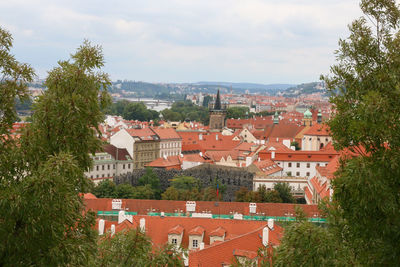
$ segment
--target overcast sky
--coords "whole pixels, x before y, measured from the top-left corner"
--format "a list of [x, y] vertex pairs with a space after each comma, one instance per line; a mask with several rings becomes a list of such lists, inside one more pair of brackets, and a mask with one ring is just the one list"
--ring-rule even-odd
[[340, 37], [344, 38], [348, 35], [347, 24], [361, 15], [357, 0], [197, 0], [111, 0], [107, 1], [81, 0], [58, 1], [54, 0], [0, 0], [0, 26], [10, 31], [14, 38], [14, 47], [12, 51], [20, 61], [31, 63], [41, 78], [45, 78], [47, 71], [56, 65], [58, 60], [67, 58], [82, 42], [85, 38], [103, 47], [106, 63], [104, 70], [110, 74], [113, 80], [122, 79], [156, 82], [181, 82], [214, 81], [269, 83], [298, 83], [318, 80], [320, 74], [327, 73], [335, 58], [333, 53]]

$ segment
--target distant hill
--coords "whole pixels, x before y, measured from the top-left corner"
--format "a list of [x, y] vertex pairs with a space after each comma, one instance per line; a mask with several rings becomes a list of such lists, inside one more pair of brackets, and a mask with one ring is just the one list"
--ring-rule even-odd
[[326, 93], [324, 83], [320, 82], [312, 82], [308, 83], [305, 83], [294, 86], [282, 91], [281, 94], [285, 96], [291, 96], [295, 97], [300, 95], [318, 93], [316, 92]]
[[214, 85], [227, 87], [231, 87], [235, 89], [250, 90], [250, 91], [257, 90], [267, 90], [265, 91], [272, 90], [284, 90], [291, 87], [296, 86], [293, 84], [267, 84], [247, 83], [241, 83], [221, 82], [217, 82], [201, 81], [194, 84], [203, 85]]

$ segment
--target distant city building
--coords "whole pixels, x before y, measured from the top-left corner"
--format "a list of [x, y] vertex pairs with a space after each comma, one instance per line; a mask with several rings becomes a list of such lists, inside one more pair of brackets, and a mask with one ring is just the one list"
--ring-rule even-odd
[[210, 111], [210, 115], [209, 124], [210, 130], [217, 130], [221, 131], [225, 126], [226, 109], [222, 109], [222, 108], [219, 89], [218, 91], [215, 103], [213, 110]]
[[103, 150], [96, 153], [92, 156], [93, 162], [93, 167], [89, 171], [85, 172], [86, 177], [90, 178], [95, 184], [103, 180], [112, 180], [114, 176], [116, 176], [130, 172], [133, 170], [133, 163], [132, 159], [127, 150], [123, 148], [121, 149], [109, 144], [103, 145]]

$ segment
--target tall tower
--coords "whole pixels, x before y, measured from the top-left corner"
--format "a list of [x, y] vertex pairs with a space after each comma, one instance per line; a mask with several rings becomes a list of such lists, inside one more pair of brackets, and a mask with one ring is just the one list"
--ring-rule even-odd
[[222, 108], [221, 100], [220, 97], [220, 93], [218, 89], [216, 100], [214, 106], [214, 108], [210, 111], [210, 115], [209, 124], [210, 130], [222, 130], [225, 126], [225, 124], [226, 110]]
[[303, 126], [312, 126], [312, 114], [308, 108], [304, 113], [303, 124]]

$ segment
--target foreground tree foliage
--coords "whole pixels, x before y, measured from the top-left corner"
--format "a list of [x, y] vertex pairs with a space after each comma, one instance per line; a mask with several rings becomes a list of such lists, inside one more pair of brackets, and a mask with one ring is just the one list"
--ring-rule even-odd
[[260, 186], [256, 191], [249, 191], [246, 187], [241, 187], [235, 194], [235, 201], [240, 202], [252, 202], [263, 203], [267, 202], [276, 203], [296, 203], [296, 201], [292, 195], [290, 187], [287, 183], [276, 183], [273, 190], [267, 190], [265, 185]]
[[[365, 16], [353, 22], [349, 27], [351, 33], [348, 39], [339, 41], [337, 56], [338, 63], [331, 68], [331, 76], [322, 77], [325, 81], [328, 89], [332, 95], [331, 100], [336, 110], [336, 115], [330, 120], [329, 125], [337, 148], [352, 152], [357, 156], [343, 159], [333, 184], [334, 193], [332, 202], [326, 206], [329, 224], [326, 229], [315, 229], [321, 236], [325, 236], [329, 249], [322, 244], [317, 236], [313, 236], [310, 225], [300, 225], [295, 229], [288, 229], [282, 242], [281, 257], [289, 267], [290, 259], [296, 259], [301, 263], [313, 263], [309, 260], [310, 253], [326, 258], [325, 266], [398, 266], [400, 261], [400, 203], [399, 199], [400, 185], [400, 123], [400, 34], [399, 30], [400, 20], [400, 12], [399, 7], [394, 0], [362, 0], [360, 6]], [[311, 243], [307, 245], [294, 237], [310, 238]], [[344, 251], [348, 253], [337, 253]]]
[[117, 267], [134, 266], [140, 267], [144, 266], [164, 266], [183, 266], [182, 252], [181, 250], [170, 245], [166, 245], [157, 249], [153, 253], [152, 248], [152, 244], [148, 237], [138, 229], [132, 229], [132, 230], [120, 232], [112, 236], [108, 234], [101, 238], [100, 241], [97, 256], [91, 260], [91, 266], [115, 266]]
[[[8, 161], [1, 161], [0, 175], [1, 179], [0, 197], [0, 223], [0, 239], [5, 242], [0, 243], [0, 265], [11, 266], [29, 266], [86, 265], [90, 257], [95, 253], [97, 235], [92, 228], [94, 224], [94, 213], [84, 211], [84, 205], [79, 193], [88, 191], [89, 183], [83, 172], [91, 166], [90, 153], [94, 153], [102, 144], [95, 135], [95, 129], [104, 118], [99, 109], [108, 102], [107, 92], [103, 90], [108, 83], [107, 75], [95, 72], [103, 65], [103, 57], [100, 48], [85, 42], [71, 57], [72, 61], [60, 61], [59, 66], [50, 71], [46, 83], [48, 90], [36, 101], [32, 122], [22, 133], [20, 140], [12, 140], [8, 133], [14, 113], [10, 107], [2, 105], [2, 138], [0, 146], [7, 151]], [[13, 105], [15, 96], [25, 94], [23, 82], [29, 80], [32, 74], [30, 71], [26, 76], [18, 80], [10, 73], [2, 84], [2, 95]], [[9, 36], [1, 31], [2, 42]], [[14, 61], [12, 67], [24, 66]], [[24, 74], [24, 67], [19, 71]], [[1, 61], [2, 67], [8, 69]]]

